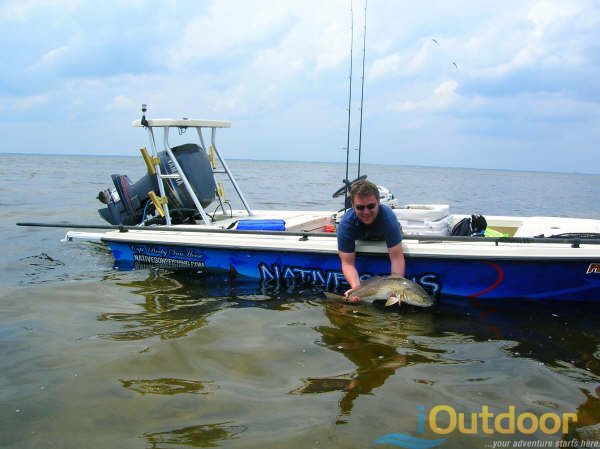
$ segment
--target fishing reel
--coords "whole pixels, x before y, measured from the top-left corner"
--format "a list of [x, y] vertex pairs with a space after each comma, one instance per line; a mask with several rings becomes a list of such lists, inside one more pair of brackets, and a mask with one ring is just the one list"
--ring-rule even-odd
[[351, 181], [349, 181], [346, 179], [343, 180], [344, 186], [343, 186], [333, 193], [332, 198], [336, 198], [344, 194], [345, 194], [345, 192], [349, 193], [352, 185], [356, 182], [361, 180], [365, 180], [367, 177], [367, 175], [362, 175]]
[[332, 198], [336, 198], [345, 195], [345, 202], [344, 209], [348, 209], [352, 207], [351, 203], [351, 199], [349, 194], [352, 186], [355, 182], [366, 179], [368, 175], [362, 175], [351, 181], [349, 181], [346, 179], [343, 180], [344, 186], [343, 186], [333, 193]]

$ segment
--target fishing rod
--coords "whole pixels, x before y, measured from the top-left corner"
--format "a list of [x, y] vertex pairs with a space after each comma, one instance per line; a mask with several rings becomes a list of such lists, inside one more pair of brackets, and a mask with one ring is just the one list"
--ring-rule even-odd
[[366, 44], [367, 17], [367, 4], [368, 0], [365, 0], [364, 17], [363, 47], [362, 71], [361, 92], [360, 115], [359, 137], [358, 158], [358, 166], [357, 177], [360, 177], [361, 163], [362, 138], [363, 116], [364, 94], [364, 86], [365, 66]]
[[346, 186], [345, 190], [344, 211], [346, 211], [348, 203], [349, 172], [350, 139], [351, 113], [352, 91], [352, 84], [353, 62], [353, 15], [352, 0], [350, 0], [351, 24], [350, 54], [349, 84], [348, 107], [347, 137], [346, 154], [346, 169], [344, 183]]

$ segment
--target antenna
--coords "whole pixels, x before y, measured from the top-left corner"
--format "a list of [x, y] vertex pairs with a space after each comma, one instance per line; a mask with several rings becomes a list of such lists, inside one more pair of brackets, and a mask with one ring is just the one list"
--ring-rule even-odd
[[148, 122], [146, 118], [147, 106], [146, 104], [142, 104], [141, 110], [142, 110], [141, 126], [148, 127]]
[[[349, 83], [348, 113], [347, 134], [346, 157], [346, 172], [345, 176], [344, 183], [347, 187], [349, 184], [349, 165], [350, 143], [351, 102], [352, 96], [352, 86], [353, 52], [353, 17], [352, 0], [350, 0], [351, 24], [350, 56]], [[345, 195], [344, 210], [346, 210], [346, 206], [348, 203], [348, 189], [346, 186], [345, 191]]]
[[360, 116], [359, 136], [358, 159], [358, 168], [357, 177], [360, 177], [361, 161], [362, 139], [363, 114], [364, 94], [364, 83], [365, 65], [366, 43], [366, 37], [367, 15], [367, 4], [368, 0], [365, 0], [364, 17], [363, 49], [362, 72], [361, 93]]

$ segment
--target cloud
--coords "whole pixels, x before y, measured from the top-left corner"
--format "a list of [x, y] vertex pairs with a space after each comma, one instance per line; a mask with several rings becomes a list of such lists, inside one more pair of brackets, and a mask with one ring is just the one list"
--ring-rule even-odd
[[563, 51], [572, 43], [570, 35], [574, 27], [579, 27], [575, 19], [584, 12], [583, 4], [574, 2], [539, 1], [532, 6], [527, 17], [531, 25], [521, 44], [515, 46], [514, 53], [510, 60], [482, 69], [482, 75], [501, 77], [509, 74], [513, 71], [536, 64], [560, 65], [578, 63], [577, 50], [574, 54]]
[[242, 83], [228, 92], [224, 92], [216, 101], [212, 109], [217, 113], [231, 113], [235, 111], [236, 113], [243, 112], [248, 112], [245, 110], [247, 102], [242, 99], [248, 93], [246, 88]]
[[[527, 91], [552, 91], [566, 89], [597, 97], [598, 90], [594, 83], [580, 82], [587, 78], [587, 73], [593, 73], [593, 77], [598, 76], [598, 64], [593, 61], [598, 52], [596, 43], [600, 35], [600, 13], [587, 1], [573, 2], [540, 1], [533, 4], [527, 14], [524, 22], [526, 26], [520, 28], [517, 38], [509, 38], [510, 47], [502, 50], [496, 59], [474, 68], [463, 85], [464, 93], [477, 90], [481, 93], [492, 95], [509, 95], [513, 92], [517, 94]], [[492, 41], [501, 42], [501, 35], [508, 36], [510, 22], [486, 36], [480, 47], [492, 48]]]
[[58, 8], [63, 11], [67, 11], [71, 10], [77, 6], [80, 1], [74, 0], [46, 0], [42, 3], [36, 0], [4, 0], [0, 5], [0, 23], [5, 22], [12, 22], [21, 23], [30, 20], [33, 16], [38, 15], [44, 11], [50, 9]]
[[[44, 123], [57, 132], [45, 135], [46, 140], [55, 138], [64, 146], [65, 122], [85, 125], [90, 133], [79, 135], [70, 127], [75, 152], [90, 135], [100, 135], [119, 121], [128, 132], [130, 120], [138, 116], [140, 103], [150, 104], [150, 116], [185, 116], [232, 120], [235, 132], [244, 131], [237, 143], [257, 158], [284, 158], [283, 145], [297, 158], [335, 159], [346, 140], [350, 30], [350, 13], [348, 0], [239, 0], [154, 2], [118, 0], [104, 2], [9, 0], [0, 3], [0, 58], [5, 69], [0, 74], [0, 125]], [[591, 151], [600, 134], [595, 123], [600, 113], [600, 7], [596, 1], [507, 0], [503, 2], [460, 0], [453, 1], [433, 0], [402, 9], [393, 2], [370, 2], [368, 10], [364, 117], [365, 141], [382, 155], [400, 141], [422, 149], [476, 138], [475, 152], [518, 139], [535, 154], [551, 139], [564, 143], [563, 135], [579, 133], [579, 143]], [[354, 83], [351, 128], [352, 139], [357, 136], [364, 2], [354, 0]], [[112, 133], [99, 147], [120, 148], [125, 134]], [[40, 136], [40, 147], [47, 147]]]
[[417, 100], [407, 100], [399, 102], [390, 106], [391, 110], [399, 112], [424, 111], [440, 111], [446, 109], [455, 102], [458, 98], [456, 91], [458, 87], [458, 83], [453, 80], [449, 80], [443, 82], [436, 87], [428, 98]]
[[348, 5], [339, 1], [320, 2], [315, 0], [286, 2], [274, 2], [270, 0], [214, 2], [211, 8], [191, 18], [185, 26], [182, 34], [168, 50], [168, 57], [171, 65], [181, 71], [190, 66], [207, 70], [223, 68], [245, 66], [254, 72], [272, 79], [278, 76], [285, 77], [292, 73], [308, 69], [312, 75], [336, 68], [347, 59], [350, 36], [349, 29], [349, 15], [339, 15]]
[[[380, 78], [399, 76], [407, 77], [424, 71], [430, 69], [433, 64], [433, 58], [439, 57], [440, 53], [439, 46], [434, 43], [432, 39], [427, 39], [420, 43], [416, 52], [402, 54], [397, 52], [378, 59], [372, 62], [367, 75], [368, 81], [375, 81]], [[445, 62], [449, 62], [448, 57]]]
[[289, 21], [289, 11], [283, 2], [259, 1], [254, 2], [240, 1], [213, 2], [210, 8], [205, 13], [195, 16], [184, 25], [183, 32], [168, 52], [170, 64], [176, 67], [186, 66], [191, 63], [206, 61], [212, 59], [230, 58], [243, 56], [243, 52], [250, 49], [255, 45], [268, 38], [274, 33], [281, 31]]
[[304, 71], [307, 76], [317, 77], [322, 73], [338, 68], [342, 63], [347, 63], [350, 37], [350, 32], [343, 18], [336, 15], [334, 9], [326, 4], [321, 7], [321, 16], [319, 20], [310, 20], [309, 10], [317, 6], [312, 2], [306, 5], [299, 5], [291, 11], [294, 21], [276, 43], [258, 51], [251, 67], [254, 72], [271, 80], [278, 79], [285, 81], [287, 77]]
[[25, 111], [44, 105], [48, 103], [50, 99], [48, 95], [33, 95], [24, 97], [16, 98], [14, 102], [14, 108], [19, 111]]
[[368, 72], [367, 76], [370, 81], [376, 80], [391, 74], [395, 74], [399, 72], [402, 61], [400, 53], [393, 53], [382, 58], [375, 60], [371, 65]]
[[141, 106], [133, 100], [133, 99], [123, 95], [118, 95], [113, 97], [109, 104], [104, 108], [109, 111], [120, 110], [133, 111], [136, 107]]
[[78, 34], [70, 38], [70, 42], [51, 49], [42, 55], [42, 57], [25, 69], [30, 72], [36, 72], [53, 71], [57, 69], [57, 67], [64, 63], [65, 59], [69, 58], [71, 52], [72, 53], [74, 48], [81, 45], [81, 36]]

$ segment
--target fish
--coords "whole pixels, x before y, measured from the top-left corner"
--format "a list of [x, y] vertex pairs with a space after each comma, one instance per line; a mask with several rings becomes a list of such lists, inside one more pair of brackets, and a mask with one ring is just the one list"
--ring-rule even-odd
[[[410, 280], [398, 275], [389, 275], [387, 276], [374, 276], [362, 282], [360, 288], [353, 293], [352, 296], [358, 296], [362, 301], [373, 302], [379, 300], [386, 300], [385, 307], [403, 303], [420, 307], [429, 307], [433, 305], [434, 301], [426, 291], [418, 284]], [[339, 299], [344, 296], [328, 292], [324, 292], [325, 296], [330, 299]]]

